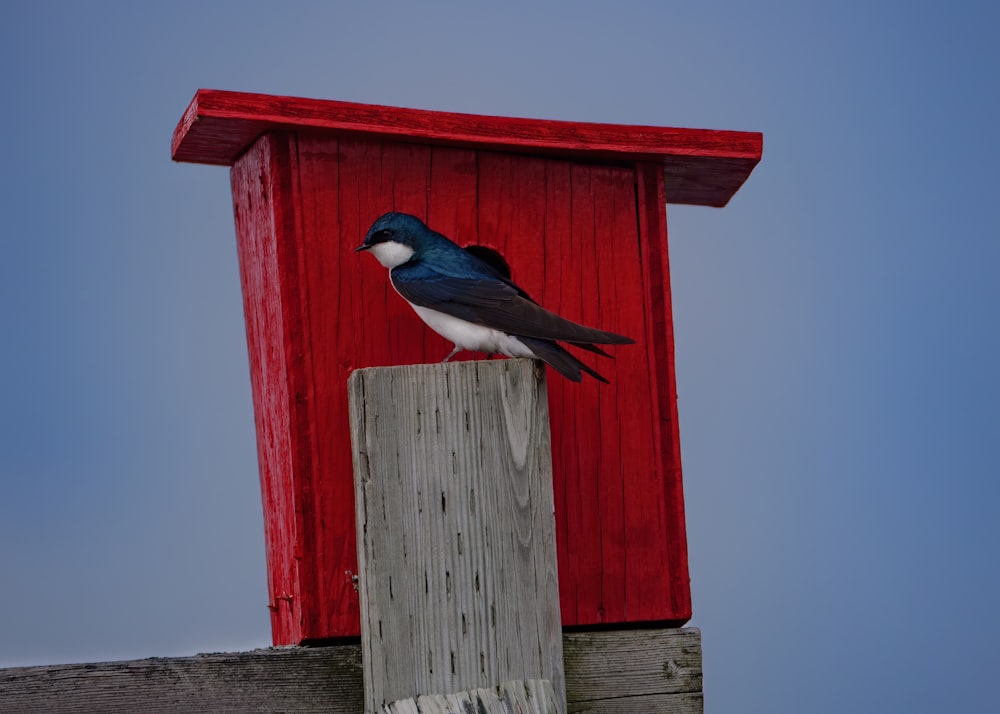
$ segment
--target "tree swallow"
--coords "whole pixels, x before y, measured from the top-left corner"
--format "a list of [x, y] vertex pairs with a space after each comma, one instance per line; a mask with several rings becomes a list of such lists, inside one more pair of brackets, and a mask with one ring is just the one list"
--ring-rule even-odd
[[501, 259], [484, 262], [482, 249], [467, 251], [444, 236], [433, 231], [415, 216], [391, 211], [378, 218], [367, 232], [363, 243], [355, 251], [369, 251], [388, 270], [391, 284], [430, 328], [454, 344], [454, 349], [443, 361], [447, 362], [460, 351], [469, 350], [492, 354], [541, 359], [573, 382], [581, 382], [581, 370], [603, 382], [608, 381], [558, 344], [557, 339], [607, 357], [595, 344], [632, 344], [634, 340], [620, 335], [576, 324], [541, 307], [500, 270], [506, 265]]

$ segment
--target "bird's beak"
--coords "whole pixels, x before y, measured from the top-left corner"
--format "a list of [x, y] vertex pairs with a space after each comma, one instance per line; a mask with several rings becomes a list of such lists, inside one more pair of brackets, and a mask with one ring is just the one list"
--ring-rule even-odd
[[354, 249], [354, 252], [358, 252], [366, 250], [368, 250], [371, 246], [363, 244]]

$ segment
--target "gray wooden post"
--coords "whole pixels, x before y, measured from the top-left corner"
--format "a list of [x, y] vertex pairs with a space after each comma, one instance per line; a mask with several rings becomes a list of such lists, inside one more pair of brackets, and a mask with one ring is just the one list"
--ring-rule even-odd
[[[565, 691], [556, 563], [550, 439], [544, 371], [529, 360], [498, 360], [355, 370], [348, 382], [356, 494], [365, 704], [367, 711], [417, 711], [406, 702], [424, 694], [423, 705], [436, 698], [445, 712], [446, 695], [462, 693], [474, 703], [477, 690], [501, 700], [526, 694], [535, 712], [565, 712]], [[452, 697], [455, 707], [461, 707], [461, 697]]]

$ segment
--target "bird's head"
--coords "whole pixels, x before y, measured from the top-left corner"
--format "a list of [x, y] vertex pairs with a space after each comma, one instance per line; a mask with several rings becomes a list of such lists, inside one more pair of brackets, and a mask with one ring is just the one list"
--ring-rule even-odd
[[383, 266], [390, 269], [406, 263], [421, 251], [425, 237], [432, 234], [429, 228], [419, 219], [409, 214], [394, 212], [390, 212], [379, 217], [369, 229], [362, 244], [355, 251], [370, 251]]

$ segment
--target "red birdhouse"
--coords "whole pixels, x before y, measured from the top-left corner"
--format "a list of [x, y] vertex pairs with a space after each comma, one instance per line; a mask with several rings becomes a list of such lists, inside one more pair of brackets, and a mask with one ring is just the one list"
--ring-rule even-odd
[[543, 306], [571, 320], [632, 337], [638, 344], [611, 348], [613, 360], [577, 353], [611, 381], [573, 383], [549, 371], [549, 394], [562, 622], [567, 627], [652, 622], [680, 625], [691, 616], [676, 395], [666, 216], [666, 203], [724, 206], [762, 156], [760, 133], [604, 125], [475, 116], [262, 95], [200, 90], [175, 131], [172, 148], [174, 160], [230, 166], [249, 351], [264, 513], [274, 644], [291, 644], [359, 634], [359, 605], [352, 579], [357, 569], [346, 380], [354, 368], [440, 361], [453, 347], [425, 326], [393, 290], [381, 265], [352, 253], [375, 218], [390, 210], [412, 213], [461, 245], [478, 244], [498, 250], [511, 266], [514, 280]]

